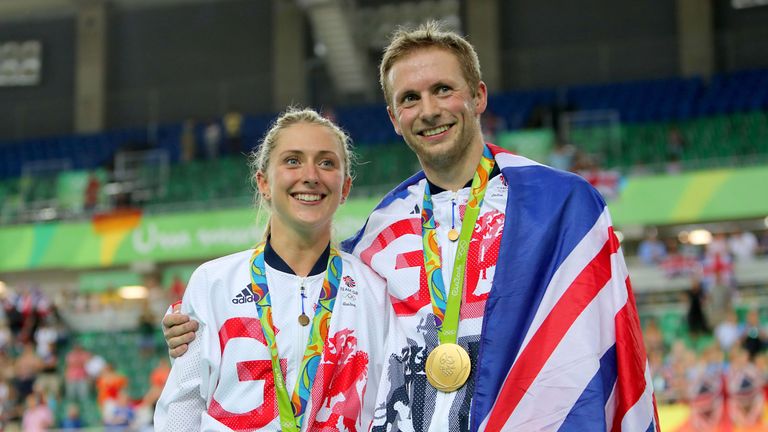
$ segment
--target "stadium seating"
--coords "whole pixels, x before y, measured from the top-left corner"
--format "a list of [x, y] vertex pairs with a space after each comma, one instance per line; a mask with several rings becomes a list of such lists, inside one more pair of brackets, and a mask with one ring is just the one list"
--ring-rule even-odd
[[[667, 139], [671, 127], [679, 129], [686, 143], [680, 162], [683, 168], [705, 168], [725, 163], [731, 165], [768, 157], [768, 70], [752, 70], [716, 75], [708, 83], [699, 78], [680, 78], [571, 87], [558, 91], [552, 89], [504, 92], [489, 95], [489, 111], [496, 117], [504, 130], [514, 130], [527, 126], [540, 107], [557, 106], [580, 110], [609, 110], [620, 115], [616, 124], [582, 122], [570, 130], [570, 140], [582, 151], [597, 156], [602, 166], [626, 171], [634, 167], [661, 166], [668, 161]], [[17, 220], [26, 211], [55, 202], [61, 215], [76, 213], [82, 199], [73, 190], [87, 172], [96, 170], [104, 185], [107, 179], [106, 168], [119, 150], [136, 149], [157, 148], [166, 150], [171, 164], [168, 182], [164, 188], [143, 203], [158, 210], [181, 203], [204, 202], [212, 198], [228, 200], [235, 205], [249, 205], [252, 195], [247, 166], [242, 155], [255, 147], [269, 125], [273, 115], [244, 115], [241, 132], [240, 154], [226, 154], [214, 160], [207, 160], [203, 147], [204, 124], [196, 124], [197, 159], [186, 163], [180, 162], [182, 123], [146, 128], [123, 129], [94, 134], [49, 137], [0, 143], [0, 198], [3, 203], [0, 218], [3, 223]], [[416, 161], [391, 126], [383, 104], [340, 107], [333, 111], [336, 121], [353, 137], [360, 164], [357, 168], [354, 193], [368, 195], [379, 193], [417, 171]], [[64, 169], [61, 174], [32, 170], [39, 161], [55, 162]], [[223, 142], [222, 151], [229, 150]]]

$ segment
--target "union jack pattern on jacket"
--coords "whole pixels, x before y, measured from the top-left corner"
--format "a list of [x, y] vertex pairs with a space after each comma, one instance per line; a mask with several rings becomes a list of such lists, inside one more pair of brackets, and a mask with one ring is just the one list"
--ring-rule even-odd
[[[480, 252], [469, 260], [457, 342], [468, 350], [474, 364], [467, 385], [448, 398], [428, 386], [421, 396], [424, 357], [438, 343], [429, 304], [422, 301], [418, 272], [407, 268], [423, 266], [423, 255], [415, 252], [421, 239], [417, 213], [426, 180], [420, 172], [389, 193], [372, 213], [363, 230], [343, 245], [386, 278], [400, 326], [408, 342], [399, 351], [396, 346], [384, 371], [373, 429], [428, 431], [449, 424], [448, 430], [495, 431], [659, 431], [655, 402], [635, 304], [623, 256], [604, 201], [582, 178], [544, 166], [489, 144], [502, 173], [491, 181], [478, 224], [472, 244], [476, 242]], [[451, 268], [455, 249], [442, 237], [444, 267]], [[445, 216], [437, 222], [448, 223]]]

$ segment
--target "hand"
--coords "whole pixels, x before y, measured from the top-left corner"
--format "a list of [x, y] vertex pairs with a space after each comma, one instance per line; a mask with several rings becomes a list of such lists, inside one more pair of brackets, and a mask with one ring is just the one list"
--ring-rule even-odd
[[188, 349], [188, 345], [195, 337], [195, 332], [198, 328], [198, 321], [190, 320], [189, 316], [180, 313], [180, 304], [173, 305], [173, 311], [165, 316], [162, 321], [165, 340], [169, 347], [169, 353], [172, 358], [177, 358], [184, 354]]

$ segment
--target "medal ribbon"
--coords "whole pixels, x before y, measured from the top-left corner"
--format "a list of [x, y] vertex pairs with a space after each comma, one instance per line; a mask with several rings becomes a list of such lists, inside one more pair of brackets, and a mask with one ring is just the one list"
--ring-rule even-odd
[[281, 426], [281, 430], [295, 432], [300, 430], [312, 387], [330, 327], [330, 322], [339, 286], [339, 280], [342, 270], [342, 260], [337, 250], [332, 247], [322, 288], [316, 307], [309, 338], [292, 396], [289, 397], [280, 365], [275, 335], [270, 296], [265, 269], [264, 255], [265, 241], [257, 245], [251, 258], [250, 272], [252, 281], [251, 288], [267, 346], [270, 352]]
[[465, 217], [462, 223], [450, 286], [450, 291], [446, 294], [441, 268], [441, 257], [435, 229], [436, 225], [434, 215], [429, 182], [426, 184], [423, 201], [422, 218], [422, 237], [425, 267], [432, 306], [439, 337], [440, 343], [456, 343], [460, 308], [467, 256], [471, 236], [483, 202], [490, 174], [495, 162], [487, 145], [472, 181], [470, 197], [465, 210]]

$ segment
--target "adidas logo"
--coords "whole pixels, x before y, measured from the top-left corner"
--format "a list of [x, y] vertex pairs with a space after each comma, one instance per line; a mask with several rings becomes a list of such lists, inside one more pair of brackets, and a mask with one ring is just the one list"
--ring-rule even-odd
[[413, 209], [410, 213], [411, 214], [420, 214], [421, 212], [421, 211], [418, 206], [419, 205], [415, 205]]
[[245, 288], [234, 297], [231, 301], [234, 304], [241, 304], [250, 303], [254, 302], [254, 297], [250, 289], [250, 283], [247, 289]]

